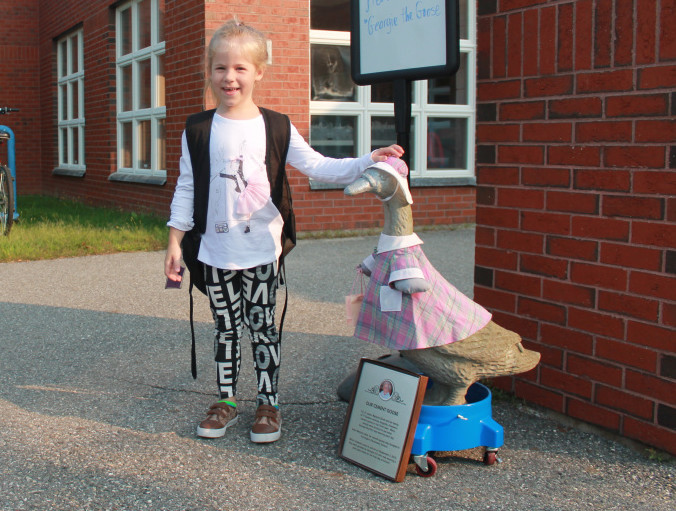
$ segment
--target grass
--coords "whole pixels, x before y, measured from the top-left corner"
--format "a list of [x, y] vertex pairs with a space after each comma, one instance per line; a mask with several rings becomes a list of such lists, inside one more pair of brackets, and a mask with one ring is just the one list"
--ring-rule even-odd
[[166, 247], [167, 235], [166, 219], [153, 215], [124, 212], [116, 209], [89, 206], [79, 202], [51, 197], [31, 195], [18, 196], [17, 206], [20, 217], [13, 225], [9, 236], [0, 236], [0, 262], [26, 261], [125, 252], [161, 250]]

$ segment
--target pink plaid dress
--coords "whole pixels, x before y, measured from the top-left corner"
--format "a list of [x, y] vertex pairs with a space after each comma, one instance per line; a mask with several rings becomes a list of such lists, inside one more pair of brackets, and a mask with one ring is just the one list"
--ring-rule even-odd
[[[491, 320], [491, 314], [452, 286], [429, 262], [421, 249], [420, 244], [374, 254], [375, 263], [365, 293], [354, 335], [360, 339], [398, 350], [419, 349], [443, 345], [467, 338], [485, 326]], [[380, 288], [398, 279], [398, 275], [405, 276], [419, 276], [432, 285], [428, 291], [411, 294], [402, 293], [401, 311], [382, 312], [380, 302]]]

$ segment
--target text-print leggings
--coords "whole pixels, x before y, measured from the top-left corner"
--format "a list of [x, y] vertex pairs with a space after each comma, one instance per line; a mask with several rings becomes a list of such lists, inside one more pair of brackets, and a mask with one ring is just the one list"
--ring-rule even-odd
[[280, 362], [280, 343], [275, 324], [275, 307], [277, 284], [277, 263], [271, 263], [247, 270], [223, 270], [206, 265], [205, 271], [207, 289], [215, 325], [215, 359], [217, 367], [217, 378], [220, 398], [224, 399], [235, 396], [241, 360], [240, 347], [244, 324], [250, 333], [258, 388], [257, 403], [278, 406], [278, 377]]

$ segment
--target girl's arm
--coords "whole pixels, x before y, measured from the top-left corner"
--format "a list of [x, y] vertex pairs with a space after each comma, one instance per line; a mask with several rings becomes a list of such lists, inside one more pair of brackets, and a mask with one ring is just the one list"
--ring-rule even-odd
[[350, 184], [362, 175], [364, 170], [377, 161], [383, 161], [389, 156], [399, 157], [403, 154], [403, 150], [398, 144], [376, 150], [359, 158], [347, 158], [337, 159], [324, 156], [310, 147], [292, 124], [289, 151], [287, 157], [287, 163], [299, 170], [309, 177], [320, 181], [339, 184]]

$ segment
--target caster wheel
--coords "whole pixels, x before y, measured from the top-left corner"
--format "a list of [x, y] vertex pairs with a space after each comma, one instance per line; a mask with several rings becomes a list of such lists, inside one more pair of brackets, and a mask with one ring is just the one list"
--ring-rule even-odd
[[417, 474], [422, 477], [432, 477], [436, 473], [437, 469], [437, 464], [433, 457], [428, 456], [427, 459], [428, 468], [426, 471], [417, 465], [415, 467]]
[[486, 451], [483, 458], [483, 463], [486, 465], [493, 465], [497, 460], [497, 451]]

